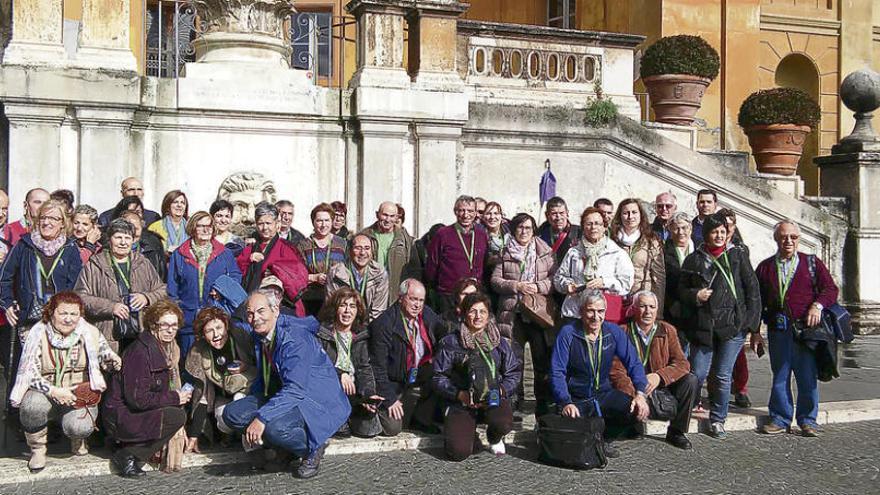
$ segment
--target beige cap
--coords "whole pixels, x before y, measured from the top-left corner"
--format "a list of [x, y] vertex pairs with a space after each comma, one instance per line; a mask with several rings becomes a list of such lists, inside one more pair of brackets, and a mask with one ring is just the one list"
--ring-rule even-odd
[[283, 290], [283, 285], [281, 281], [277, 277], [273, 275], [268, 275], [263, 278], [260, 285], [260, 289], [266, 288], [271, 286], [275, 286]]

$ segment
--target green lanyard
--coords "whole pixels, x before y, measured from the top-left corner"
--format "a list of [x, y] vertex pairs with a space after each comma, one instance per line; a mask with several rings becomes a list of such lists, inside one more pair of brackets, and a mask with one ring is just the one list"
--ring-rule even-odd
[[[494, 380], [496, 376], [496, 365], [491, 355], [491, 350], [488, 355], [482, 348], [477, 341], [476, 346], [490, 371], [492, 379]], [[485, 342], [488, 349], [491, 345], [490, 340], [487, 333], [483, 330], [482, 334], [485, 338]]]
[[656, 331], [656, 324], [652, 328], [648, 336], [648, 340], [645, 346], [645, 353], [642, 357], [641, 338], [634, 322], [630, 322], [630, 329], [632, 336], [638, 355], [639, 359], [642, 363], [643, 367], [647, 367], [648, 359], [649, 361], [650, 347]]
[[598, 392], [600, 388], [600, 368], [602, 360], [603, 346], [603, 334], [601, 329], [597, 340], [598, 348], [596, 352], [596, 360], [594, 361], [593, 353], [591, 349], [590, 342], [586, 330], [584, 333], [587, 346], [587, 352], [591, 366], [594, 372], [594, 389]]
[[[117, 261], [111, 256], [108, 251], [108, 257], [110, 260], [111, 264], [118, 274], [127, 288], [130, 290], [131, 286], [129, 278], [127, 277]], [[130, 268], [130, 260], [129, 262], [129, 270]]]
[[268, 344], [263, 346], [263, 351], [262, 370], [264, 382], [264, 396], [268, 396], [270, 378], [272, 365], [268, 362], [270, 356], [274, 350], [275, 340], [276, 335], [274, 332], [272, 338]]
[[[324, 273], [328, 272], [329, 268], [330, 258], [330, 254], [332, 243], [332, 237], [328, 242], [325, 252], [323, 271], [316, 273]], [[311, 252], [311, 264], [313, 269], [317, 269], [317, 260], [315, 255], [316, 251], [320, 248], [315, 240], [312, 238], [312, 243], [314, 244], [314, 248]]]
[[61, 387], [61, 382], [66, 370], [71, 353], [74, 345], [70, 346], [65, 354], [63, 360], [61, 356], [61, 351], [57, 349], [52, 349], [55, 356], [56, 363], [54, 375], [54, 387]]
[[41, 260], [37, 257], [38, 264], [40, 272], [44, 280], [48, 281], [56, 268], [58, 263], [62, 256], [64, 251], [64, 247], [56, 256], [47, 274]]
[[779, 291], [779, 299], [780, 309], [784, 308], [784, 301], [794, 277], [796, 268], [794, 265], [787, 277], [784, 275], [782, 269], [782, 264], [777, 258], [776, 262]]
[[357, 278], [355, 274], [355, 268], [353, 264], [349, 263], [349, 268], [351, 275], [350, 279], [352, 288], [355, 288], [361, 295], [362, 299], [366, 302], [366, 288], [368, 280], [369, 274], [369, 269], [365, 270], [364, 276], [362, 277], [360, 286], [357, 283]]
[[476, 231], [472, 228], [471, 233], [470, 246], [470, 250], [468, 251], [463, 238], [460, 226], [457, 223], [455, 226], [456, 233], [459, 240], [462, 248], [467, 258], [469, 266], [469, 269], [472, 273], [474, 264], [475, 244]]
[[718, 262], [717, 258], [713, 258], [713, 262], [722, 276], [725, 280], [733, 294], [735, 299], [738, 297], [729, 260], [726, 251], [722, 255], [724, 258], [726, 268]]

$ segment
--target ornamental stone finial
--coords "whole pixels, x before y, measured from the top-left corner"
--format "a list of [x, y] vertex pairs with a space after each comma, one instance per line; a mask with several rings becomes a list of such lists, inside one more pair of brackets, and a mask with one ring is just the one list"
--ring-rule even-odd
[[832, 150], [833, 154], [880, 150], [880, 139], [873, 130], [871, 121], [873, 111], [880, 107], [880, 74], [870, 68], [866, 68], [849, 74], [843, 81], [840, 88], [840, 96], [846, 107], [853, 111], [856, 122], [851, 134], [840, 141]]
[[240, 62], [280, 64], [289, 66], [290, 43], [289, 34], [285, 28], [285, 22], [294, 11], [294, 3], [290, 0], [191, 0], [201, 22], [202, 35], [194, 41], [197, 61], [208, 62]]

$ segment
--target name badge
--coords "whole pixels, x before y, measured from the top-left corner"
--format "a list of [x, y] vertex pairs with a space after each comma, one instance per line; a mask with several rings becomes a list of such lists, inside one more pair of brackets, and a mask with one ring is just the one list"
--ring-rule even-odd
[[408, 377], [408, 384], [412, 385], [416, 383], [418, 373], [418, 369], [417, 368], [413, 368], [409, 370]]
[[488, 391], [487, 402], [489, 408], [500, 406], [501, 397], [500, 390], [493, 388]]
[[775, 325], [777, 330], [786, 330], [788, 327], [788, 319], [786, 315], [782, 314], [776, 314]]

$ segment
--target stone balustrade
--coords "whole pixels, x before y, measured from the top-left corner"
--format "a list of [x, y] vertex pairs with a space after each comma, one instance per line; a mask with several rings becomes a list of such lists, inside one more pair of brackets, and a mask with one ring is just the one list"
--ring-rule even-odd
[[633, 51], [644, 37], [624, 34], [570, 30], [547, 27], [459, 20], [458, 25], [458, 73], [466, 82], [472, 97], [479, 101], [506, 101], [513, 104], [530, 103], [545, 105], [571, 105], [582, 107], [586, 105], [588, 97], [595, 95], [596, 85], [617, 102], [625, 114], [638, 118], [638, 104], [631, 90], [633, 71]]

